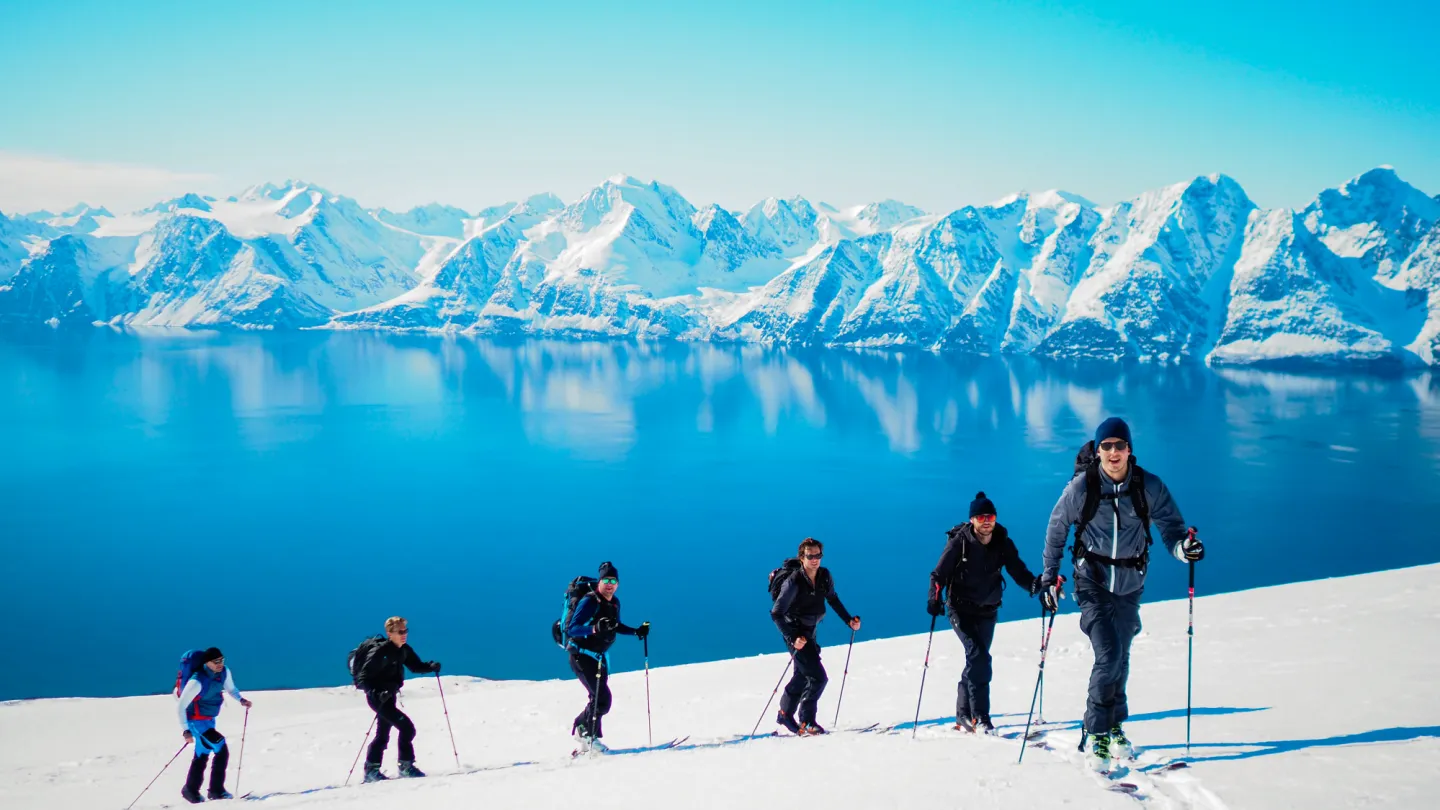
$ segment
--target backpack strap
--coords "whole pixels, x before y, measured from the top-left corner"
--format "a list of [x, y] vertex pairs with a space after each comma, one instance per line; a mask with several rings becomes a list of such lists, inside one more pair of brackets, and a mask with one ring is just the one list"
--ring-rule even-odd
[[1101, 484], [1099, 478], [1100, 473], [1097, 464], [1093, 463], [1083, 471], [1085, 490], [1085, 497], [1082, 507], [1080, 517], [1075, 524], [1074, 543], [1072, 547], [1072, 562], [1078, 564], [1085, 556], [1086, 549], [1083, 538], [1084, 531], [1097, 513], [1101, 499]]
[[[1134, 568], [1143, 572], [1148, 569], [1150, 548], [1153, 544], [1149, 511], [1145, 488], [1146, 482], [1145, 471], [1132, 458], [1129, 488], [1122, 494], [1101, 494], [1098, 465], [1086, 468], [1086, 497], [1081, 516], [1076, 524], [1075, 541], [1072, 550], [1072, 559], [1077, 565], [1082, 559], [1114, 566]], [[1109, 500], [1115, 505], [1120, 495], [1127, 495], [1142, 524], [1146, 539], [1146, 548], [1139, 557], [1115, 559], [1087, 550], [1083, 540], [1083, 532], [1098, 511], [1101, 500]], [[1118, 520], [1118, 504], [1116, 507]]]

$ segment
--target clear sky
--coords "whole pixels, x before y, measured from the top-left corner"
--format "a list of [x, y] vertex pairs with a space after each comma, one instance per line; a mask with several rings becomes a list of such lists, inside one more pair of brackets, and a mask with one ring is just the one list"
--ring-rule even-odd
[[189, 189], [228, 194], [254, 183], [300, 177], [371, 205], [402, 207], [435, 200], [473, 209], [547, 190], [572, 200], [610, 175], [621, 172], [674, 185], [694, 203], [744, 207], [765, 196], [796, 194], [841, 205], [894, 197], [937, 212], [1015, 192], [1060, 187], [1105, 204], [1200, 174], [1229, 173], [1263, 206], [1302, 206], [1319, 191], [1382, 163], [1430, 194], [1440, 193], [1440, 2], [1231, 2], [1188, 3], [1015, 0], [1008, 2], [505, 2], [20, 2], [0, 0], [0, 209], [11, 212], [87, 199], [126, 209]]

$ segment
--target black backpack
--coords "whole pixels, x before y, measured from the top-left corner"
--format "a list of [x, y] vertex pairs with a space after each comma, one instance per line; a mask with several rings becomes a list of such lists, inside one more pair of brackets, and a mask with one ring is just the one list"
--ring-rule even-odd
[[[771, 571], [769, 576], [768, 587], [772, 605], [777, 601], [785, 581], [798, 574], [802, 571], [802, 562], [797, 558], [789, 558], [783, 562], [782, 566]], [[828, 569], [821, 567], [817, 572], [815, 584], [815, 590], [823, 596], [827, 595], [831, 589], [831, 582]]]
[[555, 643], [563, 649], [569, 649], [564, 631], [579, 601], [589, 594], [593, 593], [598, 582], [597, 578], [586, 576], [577, 576], [566, 587], [561, 617], [552, 624], [552, 637]]
[[1111, 493], [1102, 494], [1101, 489], [1099, 458], [1093, 441], [1087, 441], [1079, 450], [1075, 459], [1074, 474], [1085, 476], [1085, 497], [1080, 516], [1076, 523], [1072, 556], [1077, 563], [1083, 558], [1145, 570], [1148, 566], [1149, 550], [1154, 541], [1151, 535], [1150, 518], [1145, 488], [1146, 475], [1133, 453], [1130, 460], [1131, 470], [1130, 486], [1126, 494], [1130, 497], [1132, 505], [1144, 528], [1146, 539], [1146, 549], [1140, 557], [1116, 561], [1088, 551], [1084, 545], [1083, 532], [1095, 516], [1102, 501], [1115, 501], [1115, 495]]
[[348, 655], [348, 664], [354, 685], [360, 689], [360, 675], [379, 646], [388, 640], [384, 635], [376, 635], [362, 640]]
[[768, 588], [772, 605], [777, 601], [782, 588], [785, 581], [802, 570], [802, 562], [797, 558], [789, 558], [784, 561], [780, 567], [771, 571], [768, 580]]

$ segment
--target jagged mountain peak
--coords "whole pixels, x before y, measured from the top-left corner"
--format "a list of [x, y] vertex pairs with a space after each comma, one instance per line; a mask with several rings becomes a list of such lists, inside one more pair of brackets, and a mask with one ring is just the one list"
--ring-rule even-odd
[[330, 192], [319, 186], [302, 180], [289, 179], [279, 184], [268, 182], [249, 187], [235, 197], [231, 197], [229, 201], [254, 201], [263, 199], [276, 200], [283, 200], [301, 192], [309, 191], [318, 193], [323, 197], [332, 196]]
[[1314, 225], [1323, 221], [1343, 227], [1362, 221], [1377, 221], [1382, 217], [1390, 217], [1408, 214], [1426, 221], [1440, 220], [1440, 197], [1432, 198], [1402, 179], [1392, 166], [1380, 166], [1358, 175], [1339, 187], [1322, 191], [1304, 211]]
[[103, 206], [98, 207], [82, 202], [60, 213], [60, 217], [79, 217], [87, 215], [96, 216], [113, 217], [113, 214]]
[[208, 200], [195, 193], [188, 193], [179, 197], [173, 198], [141, 210], [139, 213], [164, 213], [187, 209], [208, 212], [213, 210]]

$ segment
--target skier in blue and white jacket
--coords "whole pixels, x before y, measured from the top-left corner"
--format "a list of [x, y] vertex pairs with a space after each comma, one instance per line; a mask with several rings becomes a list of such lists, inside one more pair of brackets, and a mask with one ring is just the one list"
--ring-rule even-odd
[[253, 704], [241, 695], [235, 685], [231, 671], [226, 667], [223, 652], [212, 646], [200, 656], [201, 663], [179, 691], [176, 711], [185, 741], [194, 743], [194, 755], [181, 796], [191, 803], [203, 802], [199, 790], [210, 755], [215, 754], [207, 796], [211, 800], [233, 798], [224, 786], [228, 755], [228, 746], [224, 737], [214, 726], [226, 694], [247, 708]]

